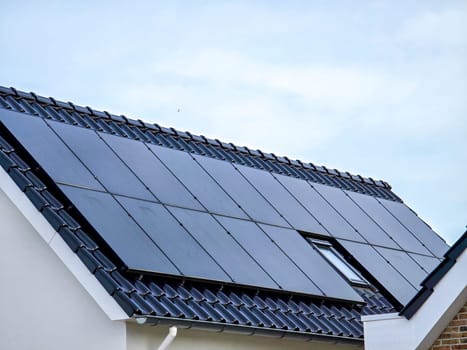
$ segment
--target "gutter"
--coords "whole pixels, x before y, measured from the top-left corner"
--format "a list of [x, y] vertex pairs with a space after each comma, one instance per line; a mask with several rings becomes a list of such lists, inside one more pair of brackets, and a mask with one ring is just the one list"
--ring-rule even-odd
[[141, 316], [134, 318], [137, 324], [153, 326], [162, 325], [174, 326], [178, 328], [189, 329], [194, 329], [208, 331], [213, 331], [219, 333], [227, 333], [247, 335], [252, 336], [252, 335], [270, 337], [281, 339], [291, 339], [305, 341], [312, 341], [325, 342], [331, 344], [342, 344], [353, 345], [363, 347], [364, 338], [358, 338], [320, 334], [298, 331], [292, 331], [280, 329], [269, 328], [265, 328], [254, 326], [249, 326], [234, 324], [228, 324], [217, 322], [197, 320], [189, 320], [171, 317], [155, 316]]

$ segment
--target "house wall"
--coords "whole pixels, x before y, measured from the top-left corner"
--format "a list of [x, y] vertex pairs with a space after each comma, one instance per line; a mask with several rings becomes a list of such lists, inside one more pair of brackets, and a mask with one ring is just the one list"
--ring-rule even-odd
[[[111, 321], [55, 253], [52, 247], [64, 244], [59, 235], [52, 236], [48, 242], [44, 239], [21, 213], [4, 192], [0, 189], [0, 332], [0, 349], [11, 350], [54, 349], [81, 350], [105, 349], [124, 350], [126, 342], [125, 321]], [[0, 178], [0, 188], [4, 188], [6, 180]], [[19, 195], [18, 201], [22, 201]]]
[[[282, 350], [286, 349], [295, 350], [307, 350], [311, 349], [316, 350], [350, 350], [363, 349], [363, 346], [354, 345], [334, 344], [319, 342], [307, 342], [300, 340], [284, 339], [272, 338], [258, 335], [254, 336], [206, 331], [187, 329], [179, 329], [175, 339], [169, 347], [169, 350], [216, 350], [220, 349], [225, 350]], [[156, 326], [140, 325], [133, 323], [127, 323], [127, 350], [154, 350], [160, 345], [168, 333], [168, 326]]]
[[431, 347], [430, 350], [450, 350], [467, 349], [467, 302], [459, 311], [456, 315], [451, 321]]

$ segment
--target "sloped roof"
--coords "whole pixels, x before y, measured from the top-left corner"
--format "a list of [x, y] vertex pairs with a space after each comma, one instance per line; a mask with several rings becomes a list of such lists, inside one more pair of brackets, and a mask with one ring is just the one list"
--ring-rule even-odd
[[[277, 156], [134, 120], [6, 88], [0, 88], [0, 163], [107, 290], [131, 316], [147, 316], [153, 323], [181, 319], [213, 326], [246, 328], [250, 332], [279, 330], [288, 333], [358, 339], [363, 337], [359, 315], [386, 312], [399, 308], [419, 290], [418, 284], [437, 263], [448, 246], [401, 201], [387, 183]], [[314, 251], [296, 230], [327, 239], [383, 293], [384, 297], [373, 288], [353, 288]], [[177, 254], [186, 247], [178, 246], [173, 234], [178, 231], [161, 213], [170, 212], [184, 230], [177, 237], [190, 240], [189, 248], [197, 247], [198, 257], [185, 265]], [[209, 180], [208, 191], [193, 194], [199, 184], [188, 184], [191, 172], [187, 176], [183, 169], [194, 164]], [[201, 217], [217, 221], [215, 236], [202, 237], [214, 225], [198, 227]], [[170, 243], [166, 246], [149, 232], [160, 223], [166, 225], [162, 234]], [[135, 202], [158, 221], [148, 221], [130, 207]], [[210, 243], [221, 235], [230, 245], [226, 251]], [[145, 241], [135, 248], [134, 240], [148, 237], [157, 242], [153, 251], [148, 250], [151, 242]], [[236, 257], [242, 253], [241, 265], [224, 259], [234, 248]], [[172, 159], [191, 156], [178, 173]], [[104, 156], [96, 157], [100, 150], [91, 146], [97, 139], [107, 147]], [[213, 204], [208, 201], [215, 188], [224, 198]], [[127, 150], [144, 145], [152, 154], [132, 153]], [[141, 236], [120, 236], [121, 242], [114, 241], [119, 232], [142, 232]], [[119, 212], [103, 212], [113, 205], [119, 199]], [[155, 161], [163, 164], [154, 184]], [[256, 273], [234, 270], [244, 263]], [[131, 186], [135, 177], [144, 184], [136, 190]], [[284, 262], [282, 271], [276, 271], [277, 261]], [[245, 186], [257, 195], [249, 196], [241, 186]], [[109, 199], [94, 207], [88, 203], [97, 203], [104, 197]], [[202, 262], [209, 258], [216, 270]], [[114, 157], [117, 161], [97, 169]], [[280, 190], [285, 194], [280, 198], [274, 197]], [[136, 159], [144, 159], [143, 163], [131, 163]], [[227, 178], [235, 182], [230, 189]], [[273, 253], [276, 261], [268, 259]]]

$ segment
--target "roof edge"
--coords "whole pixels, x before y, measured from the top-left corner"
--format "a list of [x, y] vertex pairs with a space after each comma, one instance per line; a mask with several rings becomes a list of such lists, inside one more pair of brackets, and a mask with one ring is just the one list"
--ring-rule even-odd
[[450, 270], [455, 264], [458, 258], [467, 247], [467, 231], [465, 231], [463, 235], [452, 245], [444, 255], [444, 259], [439, 264], [421, 283], [422, 288], [417, 293], [402, 309], [399, 314], [406, 317], [407, 319], [411, 319], [412, 317], [420, 308], [431, 295], [434, 291], [434, 288], [438, 283]]

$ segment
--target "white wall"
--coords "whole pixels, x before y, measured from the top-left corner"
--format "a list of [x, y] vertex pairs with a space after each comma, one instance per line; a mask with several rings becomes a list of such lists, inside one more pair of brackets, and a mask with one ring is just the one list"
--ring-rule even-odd
[[[362, 349], [364, 346], [353, 345], [333, 344], [313, 342], [308, 342], [297, 340], [271, 338], [262, 336], [251, 336], [240, 334], [233, 334], [184, 329], [178, 329], [178, 333], [173, 343], [170, 345], [169, 350], [182, 350], [186, 349], [195, 350], [216, 350], [220, 349], [227, 350], [287, 350], [351, 350]], [[140, 325], [133, 323], [128, 323], [127, 328], [127, 338], [128, 350], [156, 350], [168, 333], [168, 326], [156, 326]]]
[[[123, 350], [126, 343], [125, 323], [121, 321], [111, 321], [62, 262], [47, 243], [36, 231], [0, 188], [0, 350], [32, 350], [33, 349], [100, 350], [106, 349]], [[51, 239], [50, 245], [60, 244], [61, 238], [57, 235]]]

